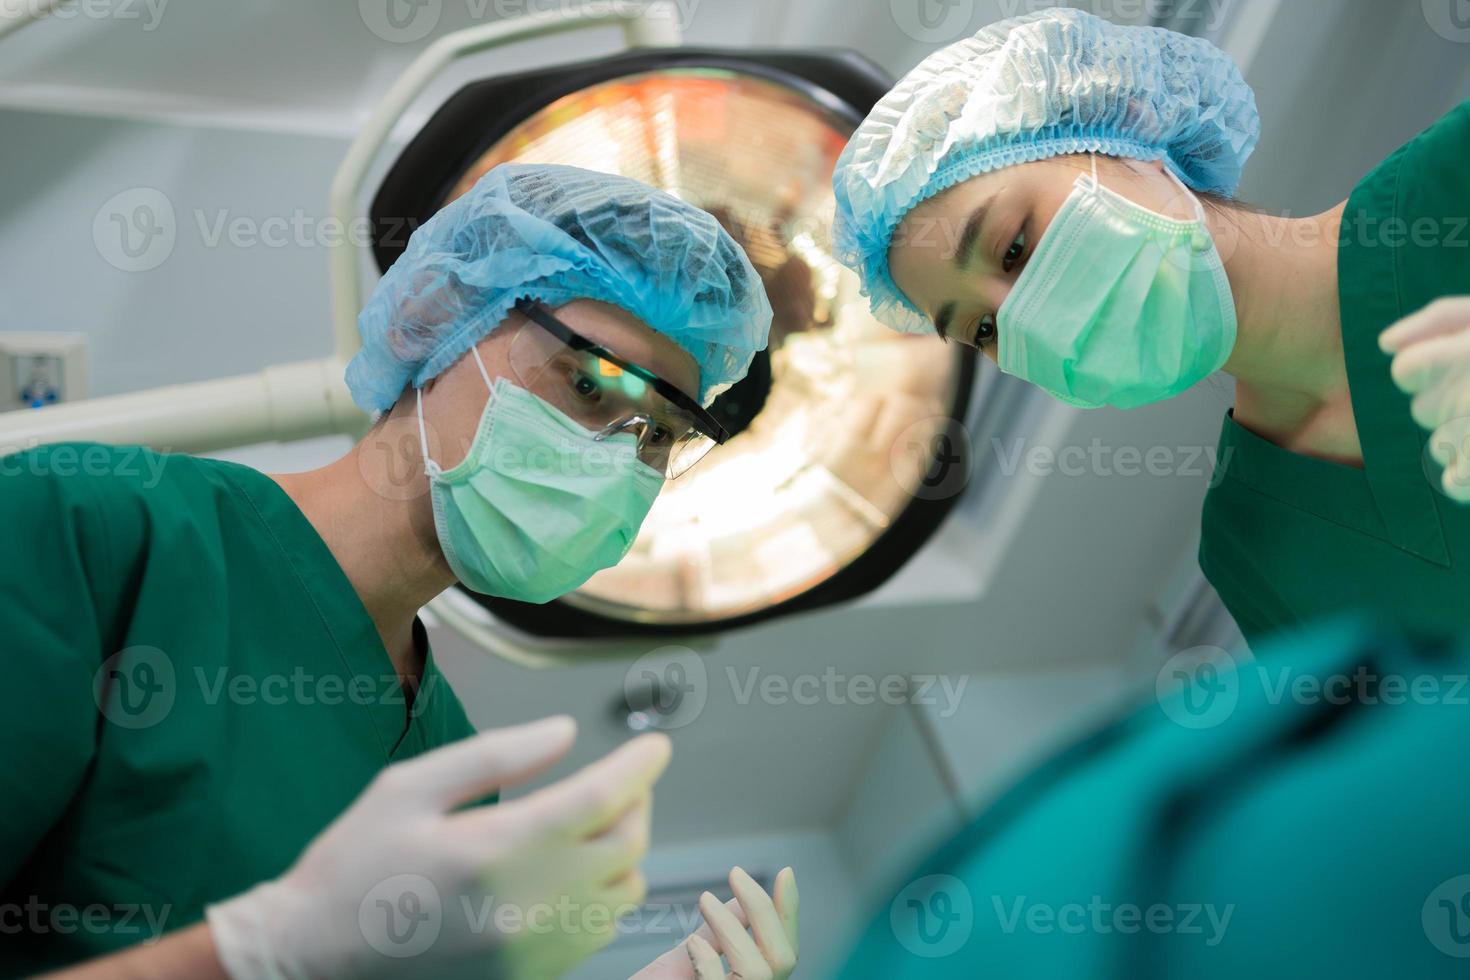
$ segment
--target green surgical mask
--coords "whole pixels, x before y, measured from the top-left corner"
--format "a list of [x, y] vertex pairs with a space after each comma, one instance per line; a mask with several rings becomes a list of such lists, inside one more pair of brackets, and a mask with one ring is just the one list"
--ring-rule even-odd
[[1196, 221], [1178, 221], [1146, 209], [1099, 184], [1094, 156], [1092, 178], [1081, 176], [998, 315], [999, 340], [998, 363], [1002, 371], [1032, 382], [1068, 404], [1084, 408], [1133, 408], [1177, 397], [1224, 366], [1234, 349], [1238, 330], [1230, 283], [1196, 197]]
[[664, 482], [662, 474], [638, 460], [636, 440], [630, 433], [601, 438], [530, 392], [503, 378], [492, 383], [475, 347], [470, 348], [491, 393], [466, 458], [451, 470], [442, 470], [429, 456], [419, 393], [419, 424], [438, 540], [450, 568], [462, 584], [476, 593], [543, 604], [577, 589], [598, 571], [615, 565], [626, 555]]

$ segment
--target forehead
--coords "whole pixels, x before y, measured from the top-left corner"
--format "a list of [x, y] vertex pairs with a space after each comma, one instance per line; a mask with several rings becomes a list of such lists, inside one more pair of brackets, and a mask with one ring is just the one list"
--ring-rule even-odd
[[935, 298], [950, 288], [958, 274], [954, 267], [958, 246], [971, 212], [987, 195], [979, 178], [952, 187], [914, 207], [902, 220], [896, 229], [888, 254], [889, 268], [892, 279], [913, 305], [930, 314]]
[[551, 311], [568, 326], [582, 336], [624, 359], [651, 371], [693, 397], [699, 394], [699, 370], [694, 358], [674, 341], [655, 330], [621, 307], [595, 300], [575, 300]]

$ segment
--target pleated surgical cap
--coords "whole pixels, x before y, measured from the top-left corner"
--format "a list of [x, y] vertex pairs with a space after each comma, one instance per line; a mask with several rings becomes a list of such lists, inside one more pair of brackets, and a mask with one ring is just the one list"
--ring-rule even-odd
[[999, 22], [926, 58], [880, 101], [853, 135], [833, 173], [837, 204], [834, 234], [837, 258], [858, 273], [876, 319], [905, 333], [934, 333], [934, 326], [893, 284], [888, 264], [889, 245], [900, 222], [916, 205], [970, 178], [1010, 166], [1063, 155], [1092, 152], [1140, 160], [1162, 160], [1193, 189], [1232, 196], [1261, 134], [1255, 96], [1231, 58], [1208, 41], [1157, 28], [1119, 26], [1080, 10], [1057, 8]]
[[689, 352], [700, 366], [700, 398], [704, 403], [744, 376], [755, 353], [766, 346], [772, 313], [759, 277], [743, 250], [707, 212], [635, 180], [563, 166], [505, 164], [491, 170], [466, 194], [446, 206], [413, 234], [404, 253], [385, 274], [358, 319], [363, 345], [348, 367], [346, 379], [354, 401], [366, 411], [382, 411], [392, 406], [410, 382], [417, 388], [440, 374], [502, 322], [519, 298], [532, 298], [553, 307], [578, 299], [600, 300], [624, 309]]

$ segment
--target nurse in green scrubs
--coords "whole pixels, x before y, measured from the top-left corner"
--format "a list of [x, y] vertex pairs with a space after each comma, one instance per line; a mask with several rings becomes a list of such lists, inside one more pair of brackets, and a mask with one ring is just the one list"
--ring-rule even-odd
[[[1397, 386], [1380, 335], [1442, 297], [1470, 292], [1470, 104], [1458, 107], [1363, 178], [1348, 200], [1324, 214], [1295, 220], [1257, 213], [1230, 200], [1260, 133], [1254, 96], [1230, 58], [1207, 42], [1153, 28], [1119, 27], [1077, 10], [1055, 9], [998, 23], [925, 59], [878, 104], [850, 141], [836, 172], [838, 254], [859, 273], [876, 317], [898, 329], [973, 345], [1009, 372], [1076, 406], [1130, 408], [1174, 398], [1222, 368], [1236, 379], [1236, 405], [1226, 418], [1218, 457], [1224, 466], [1205, 504], [1200, 564], [1250, 640], [1344, 610], [1374, 610], [1418, 631], [1439, 632], [1470, 626], [1470, 512], [1441, 492], [1438, 465], [1455, 457], [1416, 423], [1414, 400]], [[1470, 372], [1438, 379], [1439, 388], [1470, 392]], [[1470, 402], [1452, 394], [1438, 399], [1470, 416]], [[1444, 419], [1418, 419], [1442, 434]]]
[[1464, 831], [1470, 781], [1446, 775], [1445, 750], [1470, 740], [1470, 642], [1421, 644], [1392, 629], [1351, 619], [1272, 639], [1252, 662], [1193, 671], [1194, 683], [1073, 745], [1026, 776], [955, 837], [882, 891], [866, 930], [837, 976], [841, 980], [937, 980], [941, 978], [1163, 978], [1289, 980], [1303, 978], [1463, 978], [1470, 953], [1470, 843]]
[[[484, 593], [544, 603], [621, 559], [665, 479], [684, 471], [724, 434], [703, 407], [712, 391], [739, 379], [765, 338], [771, 315], [754, 268], [711, 216], [635, 181], [558, 167], [500, 167], [420, 229], [361, 314], [364, 348], [348, 369], [348, 385], [363, 408], [385, 413], [367, 437], [339, 461], [311, 473], [271, 476], [240, 465], [126, 447], [61, 444], [0, 457], [0, 520], [7, 542], [0, 566], [0, 623], [9, 705], [0, 717], [0, 976], [25, 975], [86, 960], [199, 923], [208, 906], [212, 932], [188, 930], [211, 948], [176, 973], [128, 960], [148, 975], [300, 976], [352, 959], [329, 943], [342, 913], [357, 918], [360, 893], [338, 908], [312, 890], [344, 880], [309, 854], [302, 871], [247, 892], [281, 874], [386, 768], [472, 734], [463, 708], [435, 665], [417, 609], [456, 581]], [[442, 805], [470, 803], [500, 785], [477, 775], [476, 758], [525, 777], [556, 760], [543, 746], [513, 752], [498, 742], [399, 777], [353, 807], [374, 814], [328, 832], [365, 867], [405, 842], [354, 837], [376, 823], [401, 821], [424, 849], [439, 846], [431, 823], [412, 823], [389, 791], [433, 783]], [[646, 758], [593, 781], [593, 799], [624, 802], [622, 840], [646, 844], [646, 790], [663, 762]], [[533, 824], [567, 810], [598, 816], [559, 797]], [[464, 869], [489, 855], [460, 851]], [[445, 976], [431, 962], [409, 972]], [[637, 875], [620, 895], [636, 902]]]

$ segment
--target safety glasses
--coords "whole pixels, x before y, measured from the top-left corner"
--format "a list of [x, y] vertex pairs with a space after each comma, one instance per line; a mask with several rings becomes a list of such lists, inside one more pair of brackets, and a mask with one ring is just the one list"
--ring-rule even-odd
[[532, 324], [516, 333], [509, 350], [511, 369], [518, 383], [603, 439], [627, 433], [637, 440], [638, 459], [672, 480], [686, 472], [715, 446], [728, 440], [728, 433], [700, 404], [673, 384], [581, 336], [540, 304], [523, 298], [515, 306]]

